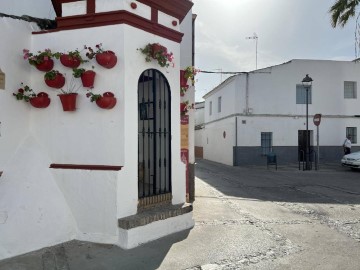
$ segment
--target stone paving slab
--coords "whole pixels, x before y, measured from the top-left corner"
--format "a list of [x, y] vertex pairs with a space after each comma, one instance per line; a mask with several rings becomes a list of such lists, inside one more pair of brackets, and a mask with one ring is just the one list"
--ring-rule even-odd
[[[320, 224], [301, 224], [297, 225], [269, 225], [270, 227], [286, 237], [293, 242], [301, 246], [301, 252], [284, 257], [272, 262], [266, 262], [266, 268], [264, 268], [264, 262], [247, 269], [268, 269], [285, 270], [289, 269], [300, 270], [308, 269], [329, 270], [353, 270], [360, 269], [360, 261], [359, 257], [360, 251], [360, 244], [357, 242], [350, 239], [344, 235], [335, 233], [331, 228], [327, 228]], [[338, 250], [346, 250], [346, 253], [342, 252]]]

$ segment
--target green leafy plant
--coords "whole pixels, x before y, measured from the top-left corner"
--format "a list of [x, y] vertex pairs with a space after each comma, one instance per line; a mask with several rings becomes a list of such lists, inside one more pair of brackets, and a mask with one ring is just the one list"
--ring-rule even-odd
[[29, 102], [31, 98], [36, 97], [36, 93], [27, 85], [25, 85], [22, 83], [21, 82], [21, 86], [18, 90], [17, 93], [13, 93], [13, 97], [14, 95], [17, 100], [24, 100], [25, 102]]
[[[73, 68], [73, 76], [76, 78], [80, 78], [84, 72], [88, 71], [83, 68]], [[94, 70], [94, 66], [92, 66], [92, 70]]]
[[101, 98], [104, 97], [114, 97], [114, 94], [111, 92], [106, 92], [102, 94], [104, 95], [96, 94], [95, 94], [90, 90], [89, 89], [86, 95], [86, 97], [90, 98], [91, 103], [92, 102], [96, 101]]
[[50, 49], [46, 49], [43, 51], [38, 51], [38, 53], [36, 54], [29, 52], [29, 50], [25, 49], [23, 49], [23, 58], [28, 61], [30, 65], [34, 65], [35, 66], [42, 63], [45, 60], [51, 59], [53, 57], [59, 58], [60, 57], [60, 53], [52, 53]]
[[88, 62], [88, 60], [84, 60], [81, 55], [78, 49], [77, 49], [73, 51], [68, 51], [66, 54], [73, 58], [77, 58], [80, 62], [80, 63], [84, 63]]
[[52, 70], [50, 71], [45, 73], [44, 78], [47, 80], [54, 80], [56, 76], [56, 75], [61, 74], [58, 70]]
[[73, 76], [76, 78], [80, 78], [81, 76], [85, 71], [85, 70], [86, 69], [82, 68], [77, 69], [79, 68], [73, 68]]
[[16, 93], [13, 93], [13, 97], [14, 95], [17, 100], [24, 100], [25, 102], [29, 102], [30, 100], [31, 99], [37, 97], [48, 97], [48, 94], [44, 92], [39, 92], [37, 95], [28, 85], [24, 85], [24, 83], [21, 83], [21, 86]]
[[86, 49], [89, 51], [86, 53], [86, 57], [90, 58], [88, 59], [92, 59], [97, 55], [95, 54], [103, 53], [104, 51], [104, 49], [102, 47], [102, 43], [98, 43], [100, 44], [95, 45], [96, 50], [95, 52], [92, 48], [85, 45], [84, 48], [85, 49]]
[[180, 105], [180, 111], [181, 115], [186, 115], [190, 109], [194, 109], [194, 103], [192, 103], [190, 104], [188, 100], [181, 102]]
[[149, 44], [151, 43], [149, 43], [143, 48], [136, 49], [138, 50], [145, 55], [145, 62], [149, 62], [153, 59], [157, 60], [158, 64], [162, 67], [169, 67], [170, 63], [174, 68], [174, 64], [173, 62], [174, 58], [172, 52], [168, 53], [166, 47], [163, 46], [158, 43]]
[[198, 69], [194, 69], [196, 68], [192, 66], [188, 66], [184, 71], [185, 71], [184, 77], [187, 79], [190, 79], [192, 82], [193, 85], [195, 82], [195, 75], [199, 72], [201, 71]]
[[182, 96], [186, 93], [189, 87], [187, 85], [186, 87], [182, 87], [180, 88], [180, 92]]

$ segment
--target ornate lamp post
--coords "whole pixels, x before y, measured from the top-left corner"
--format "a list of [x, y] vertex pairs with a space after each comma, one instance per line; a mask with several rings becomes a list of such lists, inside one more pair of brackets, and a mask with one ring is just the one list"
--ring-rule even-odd
[[309, 90], [311, 87], [313, 79], [307, 74], [306, 73], [306, 77], [302, 80], [302, 84], [306, 91], [306, 145], [305, 154], [306, 170], [310, 170], [310, 164], [309, 160], [310, 154], [310, 147], [309, 136], [308, 131], [309, 133], [308, 126], [308, 107], [309, 99], [308, 101], [309, 94]]

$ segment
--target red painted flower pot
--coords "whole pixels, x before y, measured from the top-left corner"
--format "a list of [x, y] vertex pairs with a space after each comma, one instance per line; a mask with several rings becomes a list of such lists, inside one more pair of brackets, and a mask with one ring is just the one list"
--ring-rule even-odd
[[45, 79], [45, 83], [50, 87], [59, 89], [63, 87], [65, 84], [65, 77], [60, 73], [58, 73], [53, 80]]
[[183, 103], [180, 103], [180, 110], [181, 114], [185, 114], [187, 111], [187, 105]]
[[167, 48], [159, 44], [155, 43], [153, 44], [152, 45], [152, 56], [155, 60], [156, 58], [156, 54], [160, 52], [163, 53], [167, 54]]
[[42, 60], [44, 61], [36, 65], [36, 68], [41, 71], [46, 72], [47, 72], [53, 69], [54, 63], [52, 59], [48, 59], [46, 60]]
[[97, 98], [96, 103], [100, 108], [105, 109], [111, 109], [116, 105], [117, 101], [118, 100], [114, 97], [102, 97], [98, 99]]
[[63, 108], [64, 111], [75, 111], [76, 109], [76, 99], [78, 94], [76, 93], [71, 93], [69, 94], [60, 94], [58, 95], [61, 101]]
[[96, 72], [95, 72], [91, 70], [88, 70], [84, 72], [81, 76], [82, 83], [84, 87], [89, 87], [89, 88], [94, 86], [94, 83]]
[[60, 61], [65, 67], [74, 68], [78, 68], [81, 63], [80, 59], [75, 56], [75, 57], [70, 56], [67, 54], [62, 54], [60, 57]]
[[43, 97], [35, 97], [30, 99], [30, 103], [33, 107], [38, 108], [45, 108], [49, 106], [50, 102], [51, 101], [49, 97], [41, 96]]
[[112, 68], [116, 65], [117, 61], [117, 57], [113, 51], [104, 51], [106, 52], [96, 54], [96, 60], [98, 63], [100, 65], [106, 68], [110, 69]]
[[180, 70], [180, 86], [183, 87], [188, 87], [187, 80], [185, 77], [185, 72], [184, 70]]

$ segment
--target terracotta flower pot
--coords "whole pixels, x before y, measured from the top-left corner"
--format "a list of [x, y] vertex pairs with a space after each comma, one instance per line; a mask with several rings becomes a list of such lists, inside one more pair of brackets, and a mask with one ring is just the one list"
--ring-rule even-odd
[[184, 115], [187, 111], [187, 105], [184, 103], [180, 103], [180, 111], [181, 115]]
[[62, 54], [60, 57], [60, 61], [65, 67], [74, 68], [78, 68], [81, 63], [80, 59], [76, 57], [69, 56], [68, 54]]
[[33, 107], [38, 108], [44, 108], [48, 107], [51, 101], [49, 97], [45, 96], [40, 96], [42, 97], [35, 97], [30, 99], [30, 103]]
[[188, 87], [187, 80], [185, 77], [185, 72], [184, 70], [180, 70], [180, 87]]
[[158, 52], [162, 52], [166, 54], [167, 54], [167, 48], [159, 44], [155, 43], [153, 44], [152, 45], [152, 56], [155, 60], [156, 59], [156, 55]]
[[83, 87], [89, 87], [89, 88], [94, 86], [94, 83], [96, 72], [95, 72], [91, 70], [87, 70], [81, 75], [81, 79], [82, 81]]
[[97, 98], [96, 103], [100, 108], [105, 109], [111, 109], [116, 105], [117, 101], [118, 100], [114, 97], [102, 97], [98, 99]]
[[61, 73], [57, 73], [59, 74], [56, 74], [54, 79], [53, 80], [45, 79], [45, 83], [50, 87], [59, 89], [63, 87], [65, 84], [65, 78]]
[[36, 65], [36, 68], [41, 71], [46, 72], [47, 72], [53, 69], [54, 65], [54, 63], [52, 59], [48, 59], [46, 60], [42, 60], [44, 61]]
[[110, 69], [112, 68], [116, 65], [117, 61], [117, 57], [113, 51], [104, 51], [106, 52], [96, 54], [96, 60], [98, 63], [100, 65], [106, 68]]
[[78, 94], [76, 93], [71, 93], [69, 94], [60, 94], [58, 95], [61, 101], [63, 108], [64, 111], [75, 111], [76, 109], [76, 99]]

